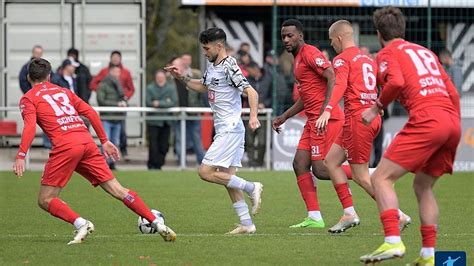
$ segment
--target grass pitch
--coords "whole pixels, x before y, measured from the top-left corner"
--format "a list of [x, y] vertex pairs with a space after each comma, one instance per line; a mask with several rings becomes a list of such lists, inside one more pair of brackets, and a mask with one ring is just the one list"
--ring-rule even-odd
[[[19, 180], [11, 172], [0, 172], [0, 265], [224, 265], [301, 265], [305, 264], [322, 265], [362, 265], [358, 260], [359, 256], [372, 251], [382, 243], [383, 235], [375, 203], [356, 184], [351, 183], [355, 206], [361, 218], [361, 225], [339, 235], [330, 235], [326, 230], [339, 220], [342, 210], [336, 194], [330, 182], [324, 181], [318, 183], [318, 191], [322, 213], [326, 224], [326, 229], [288, 229], [289, 225], [299, 222], [306, 216], [305, 207], [299, 194], [293, 173], [287, 172], [242, 172], [238, 174], [249, 180], [260, 181], [264, 184], [263, 203], [260, 213], [254, 219], [258, 233], [251, 236], [224, 236], [238, 221], [224, 187], [200, 181], [196, 172], [116, 172], [117, 177], [123, 185], [136, 190], [150, 207], [160, 210], [165, 215], [166, 223], [179, 234], [176, 243], [166, 243], [157, 235], [141, 235], [137, 228], [137, 216], [99, 188], [93, 189], [87, 181], [78, 175], [74, 175], [61, 196], [74, 210], [95, 224], [96, 230], [84, 244], [73, 246], [65, 245], [72, 237], [73, 226], [51, 216], [37, 207], [36, 202], [41, 172], [28, 172]], [[467, 252], [468, 264], [472, 266], [474, 227], [474, 198], [473, 173], [458, 173], [453, 176], [446, 176], [438, 182], [435, 191], [441, 212], [437, 250], [463, 250]], [[417, 257], [421, 243], [416, 200], [411, 187], [413, 176], [408, 174], [397, 183], [397, 189], [402, 209], [413, 218], [414, 222], [401, 236], [408, 250], [404, 259], [383, 263], [387, 265], [405, 265]]]

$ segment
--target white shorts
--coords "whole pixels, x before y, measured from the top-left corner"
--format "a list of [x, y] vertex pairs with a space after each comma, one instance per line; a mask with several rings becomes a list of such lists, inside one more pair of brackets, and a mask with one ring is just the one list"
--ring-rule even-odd
[[241, 162], [244, 153], [245, 137], [245, 131], [241, 132], [231, 132], [219, 133], [215, 135], [213, 142], [206, 153], [202, 162], [204, 164], [210, 166], [222, 167], [226, 168], [233, 167], [242, 167]]

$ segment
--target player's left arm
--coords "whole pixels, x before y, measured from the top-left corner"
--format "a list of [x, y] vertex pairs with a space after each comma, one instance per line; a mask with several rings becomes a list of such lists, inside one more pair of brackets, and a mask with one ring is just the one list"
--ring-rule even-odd
[[20, 100], [20, 109], [24, 124], [21, 141], [18, 152], [17, 153], [15, 162], [13, 166], [13, 170], [15, 174], [19, 177], [23, 176], [25, 169], [25, 162], [24, 160], [28, 151], [35, 136], [36, 130], [36, 123], [37, 117], [36, 112], [36, 108], [32, 102], [28, 98], [24, 97]]
[[444, 83], [446, 86], [447, 93], [448, 93], [454, 107], [457, 112], [457, 113], [460, 118], [461, 113], [460, 112], [460, 97], [458, 92], [452, 80], [449, 76], [445, 71], [443, 67], [438, 63], [438, 66], [440, 70]]
[[362, 114], [362, 119], [364, 124], [369, 124], [382, 112], [383, 108], [387, 107], [389, 103], [396, 99], [403, 88], [405, 84], [405, 80], [402, 73], [400, 65], [397, 60], [395, 56], [388, 52], [381, 52], [377, 57], [377, 61], [379, 66], [378, 79], [379, 83], [385, 84], [384, 85], [379, 97], [371, 107], [365, 110]]
[[259, 101], [258, 98], [258, 94], [255, 89], [251, 86], [249, 85], [243, 89], [243, 93], [244, 93], [248, 96], [248, 100], [250, 109], [250, 116], [249, 125], [252, 130], [255, 130], [260, 127], [260, 123], [258, 119], [258, 105]]
[[105, 157], [114, 160], [118, 160], [120, 156], [117, 147], [113, 143], [108, 140], [104, 129], [98, 114], [90, 105], [86, 103], [81, 99], [73, 93], [70, 93], [70, 96], [75, 108], [79, 115], [82, 115], [88, 118], [98, 137], [102, 145], [104, 152]]

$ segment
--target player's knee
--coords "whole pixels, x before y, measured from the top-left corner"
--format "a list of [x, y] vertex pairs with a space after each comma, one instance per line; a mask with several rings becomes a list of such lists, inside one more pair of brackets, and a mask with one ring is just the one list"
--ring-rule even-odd
[[313, 167], [312, 170], [313, 175], [317, 178], [321, 180], [330, 180], [330, 177], [327, 170], [325, 169], [319, 169], [315, 167]]
[[208, 171], [207, 167], [200, 166], [198, 172], [199, 175], [202, 180], [207, 182], [211, 182], [213, 180], [212, 175], [213, 174]]
[[38, 197], [38, 202], [37, 202], [39, 207], [44, 210], [47, 211], [48, 211], [48, 207], [50, 202], [52, 199], [53, 198], [44, 198], [40, 197], [39, 199]]
[[296, 160], [293, 160], [293, 168], [295, 173], [300, 174], [298, 173], [303, 173], [308, 171], [307, 167], [300, 162]]

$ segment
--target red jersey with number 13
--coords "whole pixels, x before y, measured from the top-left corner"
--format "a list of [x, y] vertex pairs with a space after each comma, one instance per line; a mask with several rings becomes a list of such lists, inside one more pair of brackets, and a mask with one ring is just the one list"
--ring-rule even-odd
[[[315, 121], [319, 116], [326, 96], [327, 88], [327, 79], [323, 76], [323, 72], [332, 65], [326, 57], [322, 54], [320, 50], [312, 45], [305, 44], [300, 49], [294, 60], [294, 70], [295, 82], [304, 105], [304, 110], [307, 117], [308, 117], [308, 121]], [[343, 113], [337, 104], [333, 109], [331, 119], [339, 120], [343, 118]]]
[[[79, 114], [87, 116], [88, 112], [96, 112], [90, 106], [69, 90], [58, 86], [48, 82], [44, 82], [36, 85], [21, 98], [20, 103], [20, 110], [26, 127], [38, 124], [46, 135], [50, 138], [54, 149], [68, 145], [75, 144], [83, 144], [93, 142], [91, 134]], [[34, 137], [34, 131], [28, 131], [23, 134], [18, 155], [20, 157], [24, 157]], [[104, 131], [99, 129], [98, 136], [103, 144], [107, 139]], [[91, 121], [92, 124], [101, 123], [97, 116], [97, 121]]]

